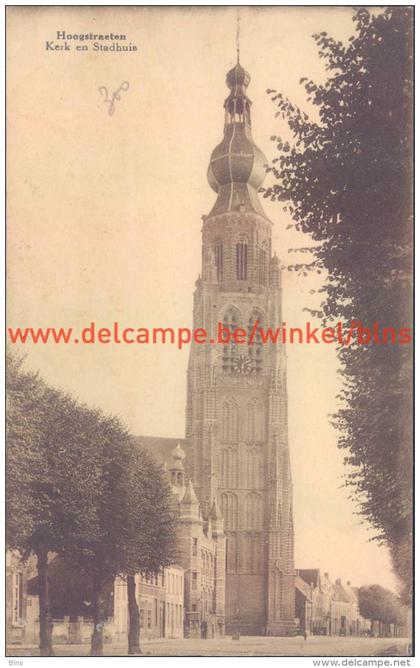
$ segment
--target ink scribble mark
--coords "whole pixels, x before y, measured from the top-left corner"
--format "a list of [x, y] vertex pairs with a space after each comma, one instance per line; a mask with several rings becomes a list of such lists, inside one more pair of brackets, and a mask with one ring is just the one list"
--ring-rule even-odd
[[108, 90], [106, 86], [99, 86], [98, 90], [101, 96], [104, 97], [104, 103], [108, 105], [108, 113], [111, 117], [115, 111], [115, 102], [121, 100], [120, 92], [126, 92], [129, 88], [129, 82], [124, 81], [115, 92], [112, 93], [111, 98], [109, 95]]

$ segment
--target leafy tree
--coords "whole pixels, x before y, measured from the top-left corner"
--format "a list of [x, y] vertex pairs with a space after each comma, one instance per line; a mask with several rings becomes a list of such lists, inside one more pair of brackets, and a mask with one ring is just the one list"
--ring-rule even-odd
[[44, 504], [41, 487], [48, 478], [40, 447], [42, 424], [39, 406], [43, 400], [46, 388], [37, 374], [22, 372], [23, 359], [13, 355], [8, 350], [6, 360], [6, 486], [6, 544], [8, 548], [19, 551], [24, 560], [33, 552], [37, 553], [42, 589], [39, 596], [40, 618], [40, 654], [45, 656], [52, 655], [51, 627], [48, 621], [48, 601], [47, 556], [40, 544], [37, 534], [40, 526], [47, 522], [49, 513]]
[[78, 545], [71, 547], [71, 553], [81, 571], [90, 578], [93, 621], [93, 631], [91, 643], [91, 655], [101, 656], [103, 652], [103, 623], [107, 613], [106, 606], [107, 598], [104, 594], [117, 576], [126, 578], [130, 621], [128, 637], [129, 654], [140, 653], [139, 636], [139, 613], [136, 598], [135, 574], [141, 572], [157, 573], [162, 567], [174, 562], [175, 520], [171, 505], [171, 493], [162, 471], [145, 451], [136, 449], [130, 435], [116, 418], [102, 418], [96, 429], [96, 440], [101, 450], [97, 463], [100, 483], [95, 490], [96, 523], [94, 532]]
[[124, 528], [125, 534], [121, 542], [122, 546], [123, 570], [126, 576], [129, 613], [128, 654], [140, 654], [139, 636], [140, 632], [140, 619], [136, 596], [136, 586], [135, 575], [140, 572], [155, 574], [162, 568], [176, 562], [176, 516], [174, 512], [172, 493], [163, 471], [155, 462], [149, 453], [134, 446], [130, 454], [130, 465], [126, 470], [123, 482], [125, 495]]
[[44, 389], [43, 383], [36, 374], [22, 373], [21, 368], [24, 359], [12, 355], [8, 351], [6, 362], [6, 439], [8, 447], [6, 453], [6, 465], [7, 469], [6, 484], [6, 541], [13, 547], [25, 545], [32, 533], [34, 525], [34, 518], [38, 510], [38, 505], [30, 492], [34, 469], [40, 464], [38, 451], [36, 447], [39, 427], [38, 408]]
[[94, 628], [91, 645], [91, 655], [103, 655], [103, 622], [106, 615], [103, 592], [117, 576], [125, 577], [127, 584], [129, 619], [128, 646], [129, 654], [140, 654], [139, 633], [139, 613], [136, 597], [135, 575], [140, 572], [156, 573], [163, 567], [173, 562], [175, 554], [174, 549], [175, 527], [171, 504], [171, 493], [161, 470], [146, 451], [136, 449], [128, 433], [124, 431], [117, 420], [108, 421], [102, 440], [106, 447], [102, 456], [101, 493], [97, 500], [99, 510], [96, 536], [73, 552], [84, 573], [90, 576], [92, 583], [91, 592]]
[[[156, 574], [161, 568], [176, 561], [175, 542], [175, 517], [172, 511], [172, 494], [163, 472], [148, 453], [133, 446], [125, 451], [125, 467], [113, 494], [113, 512], [122, 520], [112, 536], [116, 548], [110, 551], [108, 541], [103, 547], [106, 558], [99, 585], [95, 584], [101, 553], [101, 541], [108, 531], [96, 533], [100, 540], [87, 544], [83, 543], [56, 557], [49, 566], [51, 608], [57, 616], [67, 615], [74, 616], [96, 613], [94, 624], [97, 631], [91, 651], [97, 653], [102, 651], [101, 639], [103, 622], [112, 613], [110, 607], [114, 578], [118, 575], [127, 581], [129, 619], [128, 654], [140, 654], [139, 633], [139, 612], [136, 597], [136, 584], [135, 575], [140, 572]], [[100, 593], [95, 593], [95, 585]]]
[[21, 360], [9, 354], [7, 358], [7, 391], [8, 405], [6, 431], [7, 441], [7, 467], [6, 474], [7, 514], [6, 519], [8, 547], [19, 551], [24, 558], [33, 553], [37, 556], [38, 586], [40, 613], [40, 654], [46, 656], [52, 655], [48, 565], [52, 555], [81, 549], [98, 536], [98, 498], [102, 489], [101, 440], [103, 433], [98, 427], [104, 422], [100, 413], [79, 405], [75, 400], [60, 391], [48, 387], [34, 374], [21, 371]]
[[[393, 6], [373, 13], [359, 7], [353, 16], [356, 32], [346, 45], [323, 32], [315, 37], [320, 57], [325, 60], [327, 79], [321, 86], [305, 78], [301, 80], [319, 117], [313, 121], [280, 93], [268, 90], [278, 108], [277, 114], [286, 120], [293, 137], [292, 146], [274, 136], [279, 154], [270, 169], [275, 179], [263, 196], [286, 202], [296, 229], [308, 235], [315, 244], [303, 250], [310, 253], [310, 260], [288, 267], [306, 275], [311, 270], [326, 271], [319, 314], [326, 326], [341, 323], [347, 332], [354, 321], [373, 327], [375, 321], [379, 332], [390, 326], [398, 329], [411, 326], [412, 222], [411, 184], [412, 108], [412, 7]], [[411, 348], [406, 345], [392, 345], [392, 332], [387, 333], [387, 343], [356, 343], [341, 347], [338, 352], [344, 384], [334, 425], [340, 430], [339, 446], [347, 451], [346, 462], [350, 465], [347, 481], [364, 517], [376, 530], [377, 538], [389, 544], [395, 571], [404, 585], [404, 596], [408, 600], [411, 588], [412, 497]]]
[[91, 511], [93, 515], [92, 530], [79, 541], [74, 541], [68, 548], [68, 554], [80, 571], [90, 579], [91, 612], [93, 619], [93, 631], [91, 641], [91, 655], [103, 655], [103, 623], [106, 616], [104, 590], [110, 586], [117, 574], [121, 573], [123, 561], [121, 554], [124, 531], [124, 502], [123, 479], [125, 470], [129, 463], [130, 443], [129, 433], [117, 418], [104, 416], [99, 410], [95, 416], [91, 431], [85, 444], [90, 453], [96, 477], [90, 500]]
[[396, 624], [403, 625], [405, 622], [405, 611], [400, 601], [394, 593], [378, 585], [370, 585], [359, 588], [358, 593], [359, 609], [360, 613], [364, 618], [369, 619], [387, 624]]
[[[139, 615], [136, 599], [134, 575], [140, 571], [156, 573], [163, 567], [174, 561], [175, 518], [171, 507], [171, 493], [162, 471], [147, 453], [136, 448], [129, 433], [119, 420], [81, 405], [68, 395], [49, 387], [35, 374], [22, 371], [22, 360], [8, 354], [7, 392], [8, 402], [7, 429], [7, 539], [9, 548], [18, 550], [25, 557], [34, 552], [37, 556], [38, 591], [40, 606], [40, 655], [52, 655], [49, 579], [49, 563], [54, 554], [53, 575], [67, 568], [68, 581], [77, 587], [82, 582], [90, 599], [94, 625], [91, 643], [91, 655], [101, 655], [103, 651], [102, 629], [106, 612], [107, 594], [117, 575], [127, 576], [130, 618], [129, 653], [139, 653]], [[76, 591], [67, 598], [73, 612], [78, 604]], [[59, 589], [63, 590], [63, 580], [55, 577]], [[52, 601], [57, 605], [57, 595]]]

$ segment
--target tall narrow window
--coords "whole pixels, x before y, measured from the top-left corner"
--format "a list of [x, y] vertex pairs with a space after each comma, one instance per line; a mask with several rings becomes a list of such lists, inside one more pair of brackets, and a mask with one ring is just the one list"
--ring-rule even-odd
[[235, 488], [238, 487], [238, 451], [229, 448], [222, 451], [222, 464], [221, 479], [224, 487], [228, 488], [233, 487]]
[[233, 370], [233, 364], [237, 351], [237, 345], [234, 341], [232, 334], [238, 328], [240, 317], [236, 310], [230, 308], [225, 314], [223, 318], [223, 327], [228, 330], [230, 330], [230, 342], [225, 344], [223, 347], [223, 356], [222, 361], [223, 367], [223, 371], [230, 372]]
[[240, 240], [236, 245], [236, 272], [238, 280], [246, 280], [248, 273], [248, 244], [246, 240]]
[[264, 440], [264, 415], [262, 403], [257, 399], [255, 398], [247, 403], [247, 438], [249, 442], [259, 442]]
[[245, 498], [245, 524], [247, 529], [251, 529], [261, 530], [263, 527], [263, 513], [262, 498], [260, 494], [254, 493], [249, 493]]
[[241, 571], [248, 573], [253, 573], [253, 537], [251, 533], [247, 533], [242, 535], [241, 556]]
[[267, 273], [268, 275], [267, 266], [267, 254], [265, 250], [266, 249], [260, 249], [259, 252], [259, 281], [260, 285], [266, 285], [267, 281]]
[[228, 572], [236, 572], [237, 568], [237, 537], [236, 533], [231, 533], [227, 536], [226, 549], [226, 566]]
[[222, 239], [217, 239], [215, 243], [215, 258], [217, 269], [217, 279], [219, 282], [223, 280], [223, 243]]
[[15, 572], [13, 576], [13, 589], [12, 593], [13, 601], [13, 622], [16, 624], [21, 622], [23, 609], [22, 583], [22, 572]]
[[[264, 326], [264, 317], [262, 313], [255, 309], [249, 318], [248, 323], [248, 335], [250, 338], [254, 331], [253, 342], [248, 349], [248, 353], [253, 362], [253, 368], [257, 374], [262, 371], [263, 363], [263, 344], [261, 338], [261, 330]], [[256, 326], [256, 322], [258, 322], [258, 326]]]
[[222, 441], [226, 443], [235, 443], [238, 439], [238, 424], [239, 420], [238, 411], [238, 407], [233, 398], [229, 397], [222, 403]]
[[245, 466], [246, 486], [249, 488], [258, 488], [263, 486], [263, 460], [261, 450], [259, 447], [250, 447], [245, 450]]
[[222, 509], [222, 513], [224, 518], [225, 524], [225, 528], [228, 530], [233, 530], [237, 528], [238, 522], [238, 500], [236, 495], [231, 493], [222, 493], [221, 497]]

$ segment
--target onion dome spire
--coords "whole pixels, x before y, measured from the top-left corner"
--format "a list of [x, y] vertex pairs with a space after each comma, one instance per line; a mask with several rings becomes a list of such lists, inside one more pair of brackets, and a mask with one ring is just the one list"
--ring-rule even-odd
[[171, 455], [174, 460], [180, 460], [180, 461], [184, 460], [186, 456], [185, 452], [182, 448], [180, 443], [178, 440], [176, 447], [172, 450]]
[[173, 485], [177, 487], [184, 487], [185, 481], [185, 477], [183, 461], [186, 455], [179, 442], [178, 442], [176, 447], [171, 451], [172, 460], [170, 465], [168, 468], [170, 475], [170, 480]]
[[208, 180], [211, 187], [219, 195], [210, 215], [215, 215], [232, 211], [253, 212], [265, 215], [260, 203], [257, 192], [265, 177], [265, 165], [267, 161], [263, 153], [254, 143], [251, 132], [251, 101], [247, 94], [247, 88], [250, 82], [250, 75], [241, 65], [238, 60], [237, 64], [227, 73], [226, 82], [230, 92], [224, 103], [225, 115], [224, 136], [223, 140], [214, 150], [211, 156], [208, 172]]

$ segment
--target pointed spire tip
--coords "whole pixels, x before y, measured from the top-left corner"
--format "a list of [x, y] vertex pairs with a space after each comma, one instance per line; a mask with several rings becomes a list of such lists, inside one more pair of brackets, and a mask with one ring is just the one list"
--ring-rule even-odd
[[237, 34], [236, 38], [237, 52], [237, 63], [239, 66], [240, 60], [240, 17], [239, 8], [237, 8]]

